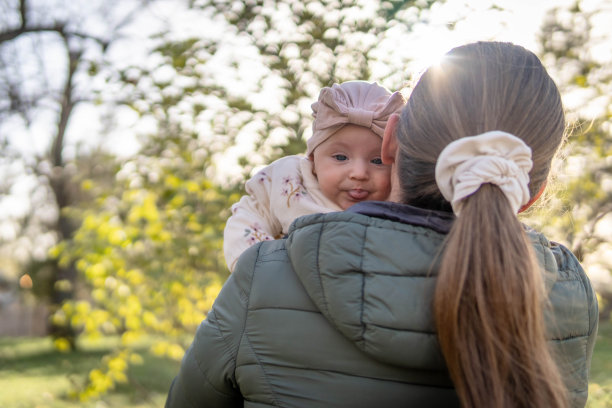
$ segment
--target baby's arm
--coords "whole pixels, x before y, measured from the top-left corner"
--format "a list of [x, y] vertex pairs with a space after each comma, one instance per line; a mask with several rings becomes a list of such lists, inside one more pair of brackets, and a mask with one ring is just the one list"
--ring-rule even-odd
[[228, 267], [232, 272], [239, 256], [252, 245], [258, 242], [278, 238], [282, 231], [282, 227], [276, 216], [271, 212], [271, 187], [272, 167], [270, 166], [260, 171], [246, 183], [246, 189], [247, 195], [243, 196], [240, 201], [232, 206], [232, 214], [227, 221], [224, 233], [224, 255]]

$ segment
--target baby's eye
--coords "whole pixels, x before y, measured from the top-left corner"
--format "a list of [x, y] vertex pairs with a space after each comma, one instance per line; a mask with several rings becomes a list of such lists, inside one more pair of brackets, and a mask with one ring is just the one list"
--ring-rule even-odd
[[383, 163], [381, 158], [376, 158], [371, 160], [371, 163], [378, 165], [384, 164]]
[[343, 161], [348, 160], [348, 157], [345, 155], [339, 154], [338, 154], [331, 156], [333, 157], [338, 161]]

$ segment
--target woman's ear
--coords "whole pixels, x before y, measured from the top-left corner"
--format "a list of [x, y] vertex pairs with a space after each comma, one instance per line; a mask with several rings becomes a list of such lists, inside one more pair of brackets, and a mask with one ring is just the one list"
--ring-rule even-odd
[[382, 144], [381, 149], [381, 159], [383, 164], [390, 165], [394, 164], [398, 146], [397, 140], [395, 134], [396, 127], [399, 120], [399, 114], [392, 114], [388, 120], [384, 131]]

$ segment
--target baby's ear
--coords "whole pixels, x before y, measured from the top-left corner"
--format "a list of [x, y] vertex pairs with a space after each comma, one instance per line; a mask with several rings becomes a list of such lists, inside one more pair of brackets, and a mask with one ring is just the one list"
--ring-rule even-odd
[[316, 178], [316, 172], [314, 164], [314, 153], [310, 153], [308, 156], [308, 160], [310, 161], [312, 165], [311, 164], [312, 169], [312, 173]]

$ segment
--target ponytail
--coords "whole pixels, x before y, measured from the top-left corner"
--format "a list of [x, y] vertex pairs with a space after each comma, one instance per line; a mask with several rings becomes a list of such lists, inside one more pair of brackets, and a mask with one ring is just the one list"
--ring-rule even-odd
[[438, 277], [434, 300], [435, 319], [441, 350], [463, 407], [568, 407], [566, 391], [547, 344], [543, 313], [545, 294], [542, 276], [532, 247], [510, 204], [499, 187], [484, 183], [478, 190], [463, 201], [460, 214], [448, 235]]
[[[536, 55], [522, 47], [507, 43], [479, 42], [458, 47], [450, 51], [442, 62], [425, 71], [413, 89], [396, 127], [399, 150], [396, 160], [402, 203], [449, 211], [459, 214], [447, 238], [441, 261], [434, 300], [434, 310], [439, 342], [451, 377], [464, 407], [567, 407], [567, 392], [548, 347], [543, 311], [547, 303], [541, 272], [531, 244], [516, 216], [520, 207], [536, 196], [547, 179], [552, 160], [563, 139], [565, 124], [560, 92]], [[498, 140], [485, 135], [490, 132], [508, 134]], [[481, 155], [484, 161], [471, 161]], [[470, 169], [478, 169], [476, 176]]]

